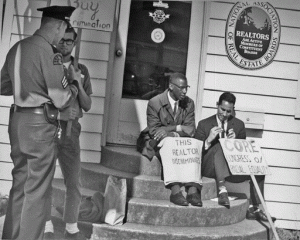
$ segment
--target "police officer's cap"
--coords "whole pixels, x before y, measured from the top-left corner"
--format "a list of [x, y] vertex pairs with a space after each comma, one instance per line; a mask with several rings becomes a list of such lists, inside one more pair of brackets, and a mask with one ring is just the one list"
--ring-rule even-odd
[[66, 22], [70, 25], [69, 22], [71, 16], [73, 12], [76, 8], [72, 6], [51, 6], [47, 7], [41, 8], [36, 9], [43, 12], [42, 17], [49, 17], [65, 21]]

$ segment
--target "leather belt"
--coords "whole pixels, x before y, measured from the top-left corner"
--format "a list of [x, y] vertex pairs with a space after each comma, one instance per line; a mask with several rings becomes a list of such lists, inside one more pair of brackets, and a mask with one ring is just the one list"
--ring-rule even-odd
[[44, 108], [43, 106], [37, 107], [22, 107], [15, 105], [14, 111], [17, 112], [27, 113], [40, 114], [44, 114]]

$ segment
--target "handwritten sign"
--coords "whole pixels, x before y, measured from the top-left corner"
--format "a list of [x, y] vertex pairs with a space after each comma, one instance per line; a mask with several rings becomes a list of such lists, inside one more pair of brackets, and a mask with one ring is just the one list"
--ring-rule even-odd
[[116, 0], [69, 0], [67, 4], [63, 4], [61, 0], [52, 0], [50, 5], [64, 5], [73, 6], [76, 8], [71, 17], [70, 22], [73, 27], [78, 28], [97, 30], [104, 31], [112, 31], [113, 29], [114, 18], [115, 12]]
[[164, 171], [164, 181], [166, 185], [173, 182], [179, 182], [183, 183], [190, 182], [201, 183], [201, 158], [202, 148], [203, 142], [193, 138], [167, 137], [160, 142], [159, 147], [161, 147], [160, 152], [163, 167]]
[[241, 139], [219, 139], [226, 159], [230, 170], [233, 175], [248, 175], [252, 174], [257, 175], [263, 175], [270, 174], [270, 171], [266, 162], [262, 154], [261, 149], [258, 144], [254, 141], [247, 140]]

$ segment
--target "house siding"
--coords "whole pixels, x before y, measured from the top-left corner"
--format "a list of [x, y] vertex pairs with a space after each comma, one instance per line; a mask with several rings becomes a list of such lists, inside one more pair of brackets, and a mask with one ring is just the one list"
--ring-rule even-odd
[[264, 118], [263, 129], [259, 130], [247, 129], [248, 137], [254, 138], [258, 142], [269, 165], [272, 174], [266, 176], [265, 187], [265, 199], [270, 214], [278, 219], [275, 223], [277, 227], [300, 230], [300, 177], [300, 127], [299, 120], [295, 119], [295, 106], [297, 99], [297, 90], [299, 75], [300, 43], [300, 25], [298, 19], [300, 19], [300, 3], [295, 1], [268, 1], [276, 10], [279, 16], [281, 24], [281, 37], [278, 52], [270, 65], [258, 70], [245, 70], [237, 67], [228, 59], [225, 48], [225, 30], [227, 17], [235, 1], [218, 1], [210, 3], [210, 12], [205, 73], [202, 94], [202, 108], [201, 119], [216, 113], [216, 102], [223, 91], [232, 91], [236, 96], [237, 100], [235, 108], [237, 117], [243, 112], [247, 111], [262, 114]]

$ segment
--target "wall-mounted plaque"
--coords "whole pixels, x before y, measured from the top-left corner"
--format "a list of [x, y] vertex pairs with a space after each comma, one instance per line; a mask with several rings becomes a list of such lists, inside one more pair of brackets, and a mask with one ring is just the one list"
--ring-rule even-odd
[[226, 25], [225, 45], [228, 57], [234, 64], [241, 68], [252, 70], [259, 69], [266, 66], [272, 62], [277, 52], [280, 41], [280, 34], [281, 30], [279, 17], [274, 7], [270, 4], [266, 2], [239, 2], [234, 5], [229, 14]]

